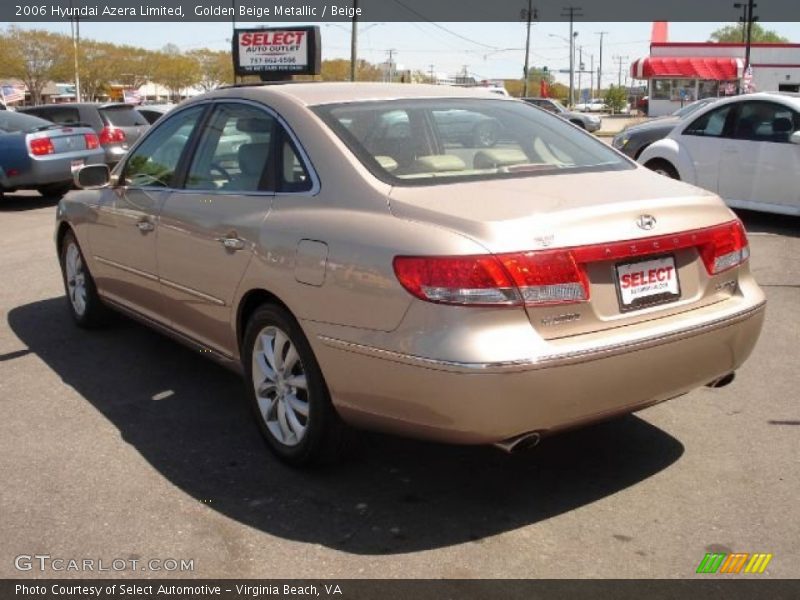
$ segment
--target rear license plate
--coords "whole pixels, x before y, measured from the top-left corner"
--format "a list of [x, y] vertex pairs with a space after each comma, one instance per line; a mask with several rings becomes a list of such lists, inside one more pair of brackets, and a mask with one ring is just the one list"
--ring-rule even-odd
[[84, 166], [84, 161], [85, 160], [82, 159], [78, 160], [72, 160], [71, 163], [71, 171], [73, 174], [79, 169]]
[[621, 263], [616, 266], [618, 295], [622, 311], [630, 310], [673, 301], [680, 298], [680, 286], [674, 257], [670, 255], [628, 263]]

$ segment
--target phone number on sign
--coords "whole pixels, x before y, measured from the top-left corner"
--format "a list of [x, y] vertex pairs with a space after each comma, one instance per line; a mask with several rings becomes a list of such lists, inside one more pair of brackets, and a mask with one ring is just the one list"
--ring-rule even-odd
[[246, 63], [250, 65], [287, 64], [293, 64], [297, 63], [297, 57], [289, 56], [283, 56], [281, 57], [248, 57]]

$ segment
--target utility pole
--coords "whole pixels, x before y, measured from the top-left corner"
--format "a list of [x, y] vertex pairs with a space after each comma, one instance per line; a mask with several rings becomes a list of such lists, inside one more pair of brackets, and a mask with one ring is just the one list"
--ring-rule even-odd
[[603, 60], [603, 43], [605, 34], [606, 35], [610, 33], [606, 31], [600, 31], [595, 34], [600, 36], [600, 43], [599, 62], [597, 80], [597, 85], [598, 97], [602, 96], [602, 82]]
[[750, 67], [750, 61], [752, 37], [752, 26], [754, 21], [759, 19], [753, 15], [753, 9], [758, 5], [752, 0], [748, 0], [747, 7], [746, 39], [745, 44], [746, 44], [745, 51], [745, 63], [744, 67], [746, 73]]
[[748, 4], [744, 3], [738, 3], [738, 2], [733, 5], [735, 8], [739, 8], [743, 10], [743, 15], [738, 19], [741, 24], [741, 31], [742, 35], [741, 38], [741, 42], [744, 44], [746, 40], [746, 26], [747, 20]]
[[386, 51], [388, 55], [388, 83], [393, 82], [394, 73], [393, 75], [394, 67], [393, 57], [397, 50], [395, 49], [390, 49]]
[[622, 63], [630, 57], [627, 56], [615, 56], [612, 58], [618, 62], [618, 86], [621, 87], [622, 83]]
[[576, 16], [582, 16], [581, 7], [571, 6], [564, 7], [561, 16], [569, 17], [570, 30], [569, 34], [570, 54], [570, 66], [569, 89], [569, 102], [570, 106], [574, 106], [574, 73], [575, 69], [574, 58], [574, 39], [576, 35], [574, 31], [574, 20]]
[[580, 99], [582, 96], [582, 76], [584, 69], [582, 54], [582, 46], [578, 46], [578, 53], [579, 57], [578, 62], [578, 98]]
[[590, 95], [594, 97], [594, 56], [592, 53], [590, 56]]
[[358, 0], [353, 0], [353, 15], [352, 20], [351, 43], [350, 75], [350, 81], [352, 82], [356, 81], [357, 75], [357, 48], [358, 26], [357, 16], [358, 8]]
[[525, 53], [523, 74], [524, 76], [523, 93], [523, 97], [527, 97], [529, 94], [529, 56], [531, 32], [531, 21], [539, 18], [536, 8], [532, 8], [532, 0], [528, 0], [528, 6], [527, 11], [523, 10], [523, 17], [527, 22]]
[[[80, 42], [79, 17], [75, 16], [70, 19], [73, 46], [74, 58], [75, 84], [75, 92], [76, 102], [81, 102], [80, 78], [79, 69], [79, 46]], [[72, 8], [73, 1], [70, 0], [70, 8]]]
[[434, 66], [435, 65], [431, 64], [429, 66], [429, 71], [430, 83], [436, 83], [435, 79]]

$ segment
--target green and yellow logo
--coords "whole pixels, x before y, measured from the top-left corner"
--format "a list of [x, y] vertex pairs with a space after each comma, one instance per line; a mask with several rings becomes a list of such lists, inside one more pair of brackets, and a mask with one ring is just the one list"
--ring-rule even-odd
[[696, 573], [705, 574], [738, 574], [742, 572], [754, 574], [759, 573], [763, 573], [774, 555], [763, 553], [733, 553], [729, 554], [723, 553], [706, 553], [704, 557], [697, 568]]

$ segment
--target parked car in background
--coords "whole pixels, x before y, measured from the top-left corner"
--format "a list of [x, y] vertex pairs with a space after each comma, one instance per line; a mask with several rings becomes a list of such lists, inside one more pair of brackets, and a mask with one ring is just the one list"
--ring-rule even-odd
[[[661, 177], [629, 161], [590, 134], [525, 103], [472, 90], [443, 86], [390, 84], [298, 83], [218, 89], [187, 101], [156, 123], [109, 175], [106, 165], [83, 167], [77, 179], [86, 190], [68, 195], [59, 205], [56, 238], [69, 310], [80, 327], [99, 325], [108, 306], [137, 317], [245, 375], [249, 402], [267, 444], [282, 459], [294, 465], [334, 458], [350, 434], [346, 424], [461, 444], [495, 444], [510, 452], [562, 429], [635, 411], [707, 384], [727, 383], [753, 349], [763, 322], [764, 296], [748, 269], [748, 242], [742, 224], [713, 193]], [[451, 145], [462, 119], [437, 119], [436, 113], [476, 113], [499, 127], [498, 143], [492, 148]], [[248, 138], [233, 155], [226, 131]]]
[[599, 116], [591, 115], [568, 110], [562, 103], [555, 99], [539, 97], [526, 97], [521, 99], [526, 102], [534, 105], [559, 116], [564, 119], [590, 132], [594, 132], [600, 129], [602, 125], [602, 121]]
[[37, 190], [42, 196], [61, 197], [73, 187], [73, 171], [85, 165], [103, 162], [104, 154], [96, 134], [91, 128], [61, 126], [33, 116], [10, 111], [1, 111], [0, 116], [0, 194], [25, 189]]
[[74, 126], [80, 124], [91, 127], [98, 136], [99, 142], [105, 153], [106, 164], [113, 166], [123, 157], [131, 146], [149, 126], [148, 122], [131, 104], [119, 103], [58, 103], [18, 109], [19, 111], [51, 121], [55, 123]]
[[640, 154], [638, 162], [666, 176], [695, 184], [717, 194], [733, 207], [785, 214], [800, 215], [800, 98], [774, 93], [758, 93], [720, 99], [681, 121], [665, 138], [653, 143]]
[[582, 112], [606, 112], [608, 108], [603, 99], [594, 98], [584, 102], [575, 104], [575, 110]]
[[696, 111], [716, 101], [717, 97], [698, 100], [677, 110], [668, 116], [656, 118], [645, 122], [628, 126], [615, 136], [612, 141], [612, 146], [635, 160], [648, 145], [667, 136], [682, 119], [686, 118]]
[[144, 105], [136, 106], [136, 110], [146, 119], [148, 123], [152, 124], [171, 110], [175, 108], [176, 104], [152, 104], [148, 105]]

